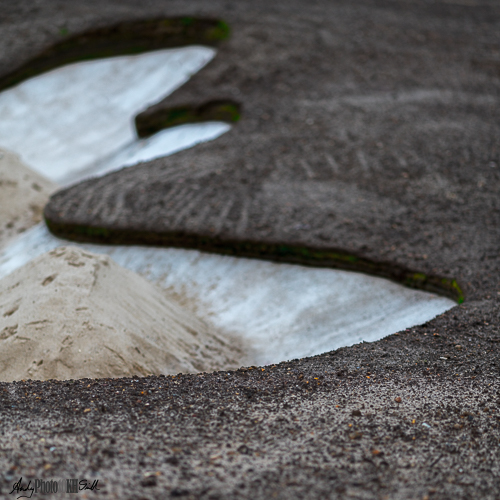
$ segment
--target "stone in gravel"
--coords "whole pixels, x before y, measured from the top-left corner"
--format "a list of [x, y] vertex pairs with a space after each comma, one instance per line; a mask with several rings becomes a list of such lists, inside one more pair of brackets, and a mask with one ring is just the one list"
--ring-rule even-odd
[[19, 233], [33, 226], [42, 220], [43, 209], [50, 195], [57, 189], [57, 185], [32, 170], [22, 163], [18, 156], [4, 149], [0, 149], [0, 248]]
[[359, 431], [352, 432], [354, 433], [349, 434], [349, 438], [352, 440], [362, 439], [361, 438], [363, 437], [363, 433]]
[[35, 259], [2, 280], [0, 287], [0, 381], [11, 381], [25, 379], [66, 379], [111, 377], [205, 371], [235, 365], [240, 353], [205, 323], [186, 311], [152, 284], [134, 273], [119, 266], [108, 257], [71, 247], [60, 247]]

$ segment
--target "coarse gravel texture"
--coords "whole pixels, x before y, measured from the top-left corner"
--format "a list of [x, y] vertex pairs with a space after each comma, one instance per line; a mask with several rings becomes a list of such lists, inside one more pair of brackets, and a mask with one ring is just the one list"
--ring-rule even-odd
[[[163, 104], [231, 95], [243, 104], [242, 119], [231, 132], [209, 144], [62, 191], [52, 199], [47, 214], [70, 223], [115, 228], [130, 234], [144, 223], [152, 233], [175, 231], [230, 240], [247, 240], [341, 250], [372, 262], [457, 280], [465, 295], [465, 302], [432, 321], [374, 343], [360, 345], [270, 367], [176, 377], [1, 383], [1, 494], [6, 498], [18, 477], [102, 479], [100, 496], [112, 498], [323, 498], [432, 499], [500, 498], [499, 361], [499, 175], [500, 6], [494, 1], [292, 1], [284, 2], [84, 2], [0, 2], [1, 70], [4, 74], [59, 38], [61, 28], [74, 32], [119, 21], [162, 15], [195, 15], [226, 19], [232, 29], [232, 38], [223, 45], [214, 61]], [[177, 191], [179, 201], [163, 208], [159, 202]], [[97, 195], [102, 205], [85, 205]]]

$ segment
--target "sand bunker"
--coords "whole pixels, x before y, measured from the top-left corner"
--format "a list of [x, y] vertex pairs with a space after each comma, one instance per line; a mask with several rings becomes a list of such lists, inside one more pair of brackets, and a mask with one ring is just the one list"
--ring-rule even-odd
[[185, 125], [162, 131], [147, 139], [138, 140], [133, 123], [134, 116], [152, 104], [162, 99], [184, 83], [215, 56], [215, 50], [207, 47], [193, 46], [174, 49], [167, 49], [131, 56], [124, 56], [80, 62], [58, 68], [25, 81], [0, 93], [0, 145], [18, 153], [28, 165], [53, 181], [64, 185], [91, 176], [101, 175], [109, 171], [176, 152], [201, 142], [214, 139], [231, 128], [227, 123], [214, 122]]
[[76, 247], [60, 247], [35, 259], [2, 280], [0, 287], [0, 381], [10, 381], [24, 379], [70, 379], [86, 377], [111, 377], [204, 371], [237, 366], [241, 351], [211, 329], [209, 325], [185, 310], [154, 285], [134, 273], [119, 266], [108, 257], [94, 254]]
[[42, 220], [43, 209], [51, 193], [56, 190], [57, 185], [25, 166], [20, 160], [18, 156], [0, 148], [0, 247], [4, 245], [15, 236], [38, 223]]
[[[117, 263], [160, 287], [200, 318], [205, 318], [219, 331], [242, 339], [251, 347], [243, 363], [265, 365], [299, 357], [311, 356], [363, 341], [375, 341], [393, 333], [428, 321], [456, 305], [451, 299], [422, 291], [408, 288], [385, 279], [353, 272], [317, 268], [210, 254], [193, 250], [132, 246], [94, 245], [86, 244], [79, 246], [90, 252], [107, 254]], [[0, 253], [0, 277], [7, 276], [33, 259], [66, 243], [50, 234], [45, 226], [39, 225], [24, 233]]]
[[[39, 224], [0, 250], [0, 277], [17, 270], [0, 285], [0, 379], [100, 377], [232, 368], [242, 363], [267, 364], [316, 354], [364, 340], [374, 341], [389, 334], [426, 321], [455, 305], [452, 300], [409, 289], [381, 279], [352, 273], [232, 258], [174, 249], [97, 246], [86, 245], [87, 250], [55, 250], [44, 257], [39, 255], [64, 244]], [[0, 94], [0, 143], [19, 152], [32, 167], [53, 180], [64, 184], [158, 157], [213, 138], [230, 129], [228, 124], [209, 123], [177, 127], [138, 141], [132, 123], [133, 115], [178, 87], [213, 57], [213, 49], [194, 47], [73, 64], [30, 79]], [[0, 221], [8, 227], [0, 227], [0, 244], [40, 220], [42, 207], [55, 186], [25, 168], [13, 154], [0, 161], [0, 176], [6, 176], [0, 187]], [[207, 318], [220, 332], [229, 333], [246, 343], [245, 358], [195, 316]], [[170, 302], [160, 290], [134, 273], [138, 273], [184, 301], [191, 314]], [[130, 270], [126, 271], [105, 257], [92, 255], [89, 251], [110, 253], [117, 262]]]

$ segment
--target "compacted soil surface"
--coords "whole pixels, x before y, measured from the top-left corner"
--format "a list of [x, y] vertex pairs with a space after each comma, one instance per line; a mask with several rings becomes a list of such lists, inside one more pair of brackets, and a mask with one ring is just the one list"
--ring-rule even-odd
[[[137, 124], [166, 126], [183, 113], [194, 121], [203, 102], [223, 102], [242, 116], [227, 135], [184, 152], [82, 183], [54, 194], [44, 213], [53, 232], [79, 240], [181, 245], [234, 254], [366, 271], [454, 297], [461, 304], [428, 323], [377, 341], [276, 365], [220, 372], [139, 378], [26, 381], [0, 384], [0, 494], [7, 498], [17, 480], [79, 478], [98, 482], [99, 491], [82, 491], [79, 496], [119, 498], [322, 498], [433, 499], [500, 498], [500, 279], [500, 120], [500, 8], [496, 2], [464, 0], [228, 2], [176, 1], [0, 2], [0, 67], [4, 83], [20, 67], [67, 36], [134, 20], [176, 17], [189, 26], [193, 18], [224, 19], [232, 35], [220, 44], [216, 58], [181, 89], [137, 118]], [[224, 23], [207, 37], [224, 38]]]

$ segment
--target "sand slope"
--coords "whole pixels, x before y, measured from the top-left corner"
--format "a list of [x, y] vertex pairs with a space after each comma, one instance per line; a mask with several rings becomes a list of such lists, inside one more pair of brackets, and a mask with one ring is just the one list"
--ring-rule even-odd
[[0, 380], [9, 381], [24, 379], [64, 379], [88, 377], [110, 377], [204, 371], [238, 365], [239, 350], [212, 331], [209, 326], [186, 311], [170, 299], [159, 289], [138, 275], [119, 266], [106, 256], [97, 255], [75, 247], [60, 247], [37, 258], [0, 281]]
[[43, 209], [51, 193], [57, 189], [57, 185], [30, 169], [21, 162], [18, 156], [0, 148], [0, 247], [17, 234], [29, 228], [42, 220]]

